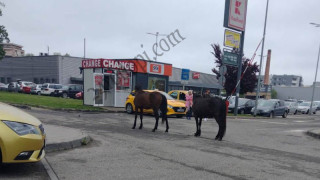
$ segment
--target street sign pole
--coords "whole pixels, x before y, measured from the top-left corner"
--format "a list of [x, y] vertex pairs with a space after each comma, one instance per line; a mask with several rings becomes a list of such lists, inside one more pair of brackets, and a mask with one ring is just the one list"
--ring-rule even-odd
[[240, 51], [238, 55], [238, 67], [237, 82], [239, 82], [236, 90], [236, 97], [235, 106], [234, 115], [237, 116], [238, 112], [238, 104], [240, 88], [240, 84], [242, 69], [242, 59], [244, 43], [245, 33], [245, 31], [242, 31], [241, 35], [240, 46]]

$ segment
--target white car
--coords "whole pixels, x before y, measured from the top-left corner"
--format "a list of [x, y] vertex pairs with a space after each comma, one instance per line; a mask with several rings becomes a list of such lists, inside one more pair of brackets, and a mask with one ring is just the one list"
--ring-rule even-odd
[[54, 91], [58, 89], [62, 89], [63, 86], [60, 84], [58, 84], [46, 83], [42, 85], [41, 90], [41, 95], [49, 95], [53, 96], [54, 95]]
[[42, 84], [36, 84], [36, 85], [31, 87], [31, 94], [34, 94], [41, 95], [41, 92]]
[[299, 103], [295, 102], [291, 101], [293, 102], [285, 101], [285, 107], [286, 105], [288, 109], [288, 113], [291, 114], [297, 114], [298, 110], [297, 112], [298, 104]]
[[[303, 114], [309, 114], [309, 113], [311, 102], [304, 101], [306, 102], [303, 102], [299, 104], [298, 105], [297, 112], [299, 112]], [[315, 103], [313, 103], [311, 112], [314, 114], [316, 114], [316, 109], [317, 107]]]

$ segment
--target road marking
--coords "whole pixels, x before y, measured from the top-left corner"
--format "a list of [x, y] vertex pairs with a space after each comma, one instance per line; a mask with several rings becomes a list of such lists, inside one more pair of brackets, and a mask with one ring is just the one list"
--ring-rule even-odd
[[305, 132], [307, 130], [298, 129], [294, 129], [296, 130], [291, 130], [285, 131], [283, 132], [287, 132], [298, 133]]
[[41, 161], [44, 166], [45, 170], [46, 168], [47, 173], [49, 176], [51, 180], [59, 180], [59, 179], [57, 175], [54, 171], [49, 163], [46, 158], [43, 158]]
[[260, 120], [246, 119], [236, 119], [238, 120], [247, 121], [256, 122], [260, 122], [274, 124], [287, 125], [288, 123], [275, 122], [269, 121]]

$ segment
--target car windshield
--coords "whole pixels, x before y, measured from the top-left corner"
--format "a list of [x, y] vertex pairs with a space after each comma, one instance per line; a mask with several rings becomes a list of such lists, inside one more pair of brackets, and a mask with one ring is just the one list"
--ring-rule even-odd
[[285, 106], [290, 106], [291, 102], [287, 101], [285, 101]]
[[258, 102], [258, 106], [261, 107], [270, 107], [274, 106], [275, 102], [276, 101], [262, 100]]
[[310, 106], [311, 103], [309, 102], [303, 102], [298, 105], [302, 106]]
[[62, 89], [64, 90], [68, 90], [69, 86], [63, 85]]
[[175, 99], [171, 97], [171, 96], [164, 92], [160, 91], [159, 92], [164, 95], [167, 99], [168, 100], [173, 100]]

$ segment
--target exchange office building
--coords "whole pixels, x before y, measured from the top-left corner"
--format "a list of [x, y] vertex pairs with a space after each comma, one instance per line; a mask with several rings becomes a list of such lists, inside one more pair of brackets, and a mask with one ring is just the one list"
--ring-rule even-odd
[[124, 107], [126, 99], [129, 94], [134, 88], [136, 85], [140, 85], [144, 89], [156, 89], [167, 92], [168, 90], [169, 78], [172, 74], [172, 65], [170, 64], [156, 62], [137, 59], [87, 59], [82, 61], [82, 69], [84, 89], [84, 105], [103, 106]]

